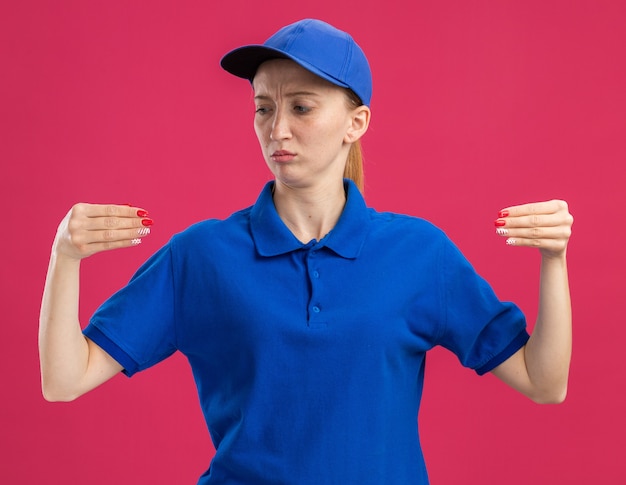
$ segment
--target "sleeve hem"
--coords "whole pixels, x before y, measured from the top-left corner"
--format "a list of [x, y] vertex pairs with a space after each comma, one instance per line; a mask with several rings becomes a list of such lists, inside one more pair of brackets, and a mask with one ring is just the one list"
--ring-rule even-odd
[[121, 365], [123, 368], [122, 372], [129, 377], [136, 373], [139, 369], [139, 365], [124, 351], [98, 328], [93, 324], [91, 324], [84, 329], [83, 334], [99, 346]]
[[529, 338], [528, 332], [524, 329], [498, 354], [481, 366], [475, 369], [475, 371], [478, 375], [482, 375], [492, 370], [505, 361], [526, 344]]

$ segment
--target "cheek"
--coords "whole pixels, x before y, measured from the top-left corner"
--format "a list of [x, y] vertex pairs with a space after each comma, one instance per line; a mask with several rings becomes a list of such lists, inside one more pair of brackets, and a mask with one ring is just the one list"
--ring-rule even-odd
[[263, 126], [263, 125], [255, 121], [254, 126], [254, 130], [258, 140], [261, 145], [265, 144], [264, 143], [265, 137]]
[[341, 146], [344, 143], [347, 131], [347, 127], [345, 122], [343, 118], [336, 118], [326, 125], [326, 129], [324, 131], [324, 135], [327, 140], [332, 140], [334, 141], [333, 145]]

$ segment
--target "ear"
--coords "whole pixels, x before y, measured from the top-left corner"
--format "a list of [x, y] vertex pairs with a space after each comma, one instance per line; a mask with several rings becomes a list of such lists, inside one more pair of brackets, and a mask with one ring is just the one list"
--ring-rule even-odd
[[344, 143], [353, 143], [362, 137], [366, 132], [370, 123], [371, 111], [367, 106], [362, 105], [354, 109], [351, 114], [350, 125], [344, 138]]

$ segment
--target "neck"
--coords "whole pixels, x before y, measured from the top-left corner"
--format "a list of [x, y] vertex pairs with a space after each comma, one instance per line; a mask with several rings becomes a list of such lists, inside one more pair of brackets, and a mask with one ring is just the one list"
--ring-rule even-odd
[[335, 226], [343, 210], [346, 200], [346, 196], [342, 178], [337, 183], [313, 188], [295, 188], [276, 182], [274, 189], [274, 203], [278, 214], [297, 239], [305, 244], [314, 239], [319, 241], [329, 233]]

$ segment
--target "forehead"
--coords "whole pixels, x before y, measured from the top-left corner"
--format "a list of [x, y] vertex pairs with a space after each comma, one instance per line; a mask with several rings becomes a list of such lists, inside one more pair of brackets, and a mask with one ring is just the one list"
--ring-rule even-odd
[[295, 62], [288, 59], [272, 59], [261, 64], [258, 68], [252, 83], [255, 91], [264, 90], [272, 90], [279, 87], [288, 86], [292, 88], [301, 88], [325, 90], [340, 90], [342, 89], [312, 73]]

